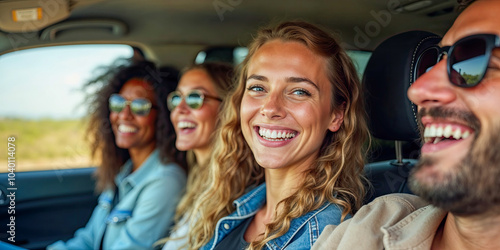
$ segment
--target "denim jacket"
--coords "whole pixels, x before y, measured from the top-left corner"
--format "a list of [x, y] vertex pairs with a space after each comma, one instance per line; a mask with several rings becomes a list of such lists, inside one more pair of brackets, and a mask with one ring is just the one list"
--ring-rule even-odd
[[[280, 237], [270, 241], [266, 244], [266, 248], [275, 250], [288, 249], [310, 249], [316, 241], [325, 227], [330, 224], [339, 224], [341, 219], [342, 208], [337, 205], [329, 203], [326, 203], [318, 209], [311, 211], [300, 217], [292, 220], [288, 232]], [[262, 184], [233, 202], [237, 210], [229, 215], [219, 220], [216, 225], [215, 235], [208, 243], [200, 249], [208, 249], [212, 250], [217, 244], [235, 228], [246, 219], [254, 216], [257, 212], [266, 202], [266, 185]]]
[[48, 250], [63, 249], [99, 249], [101, 238], [106, 228], [103, 244], [103, 249], [152, 249], [152, 245], [159, 239], [166, 236], [173, 222], [176, 206], [182, 195], [186, 181], [185, 173], [178, 165], [171, 163], [165, 165], [160, 162], [158, 150], [154, 150], [138, 170], [132, 172], [132, 160], [126, 162], [115, 179], [119, 192], [119, 201], [114, 208], [110, 211], [114, 196], [114, 189], [106, 190], [99, 196], [98, 203], [89, 221], [85, 227], [77, 230], [74, 237], [66, 242], [59, 241], [47, 247]]

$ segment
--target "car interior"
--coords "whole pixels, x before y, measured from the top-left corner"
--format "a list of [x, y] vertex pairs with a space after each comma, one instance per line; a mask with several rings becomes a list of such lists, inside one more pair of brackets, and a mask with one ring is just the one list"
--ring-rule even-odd
[[[372, 185], [372, 193], [365, 198], [367, 202], [379, 196], [391, 193], [411, 193], [407, 186], [407, 179], [409, 172], [417, 160], [413, 158], [405, 159], [403, 153], [403, 142], [413, 142], [418, 141], [420, 136], [418, 130], [416, 111], [416, 107], [407, 97], [406, 92], [415, 79], [414, 75], [417, 56], [431, 46], [437, 44], [441, 40], [440, 36], [429, 32], [416, 30], [398, 34], [389, 38], [380, 44], [373, 52], [365, 70], [362, 82], [365, 91], [366, 107], [369, 119], [370, 132], [373, 137], [384, 140], [394, 141], [395, 146], [394, 159], [368, 163], [365, 167], [365, 172]], [[418, 155], [418, 146], [412, 150]]]
[[[418, 158], [420, 145], [414, 105], [407, 98], [406, 91], [413, 81], [415, 56], [427, 47], [438, 42], [458, 14], [456, 0], [388, 0], [314, 1], [214, 0], [210, 1], [194, 0], [152, 0], [144, 1], [122, 0], [0, 0], [0, 63], [10, 54], [31, 49], [84, 44], [117, 44], [130, 46], [161, 67], [181, 69], [195, 63], [207, 61], [224, 61], [236, 65], [245, 54], [245, 47], [259, 27], [287, 20], [305, 20], [321, 26], [335, 33], [357, 64], [365, 93], [372, 141], [365, 172], [371, 183], [371, 191], [364, 200], [368, 202], [381, 195], [398, 192], [409, 193], [406, 183], [408, 174]], [[94, 191], [95, 181], [92, 175], [96, 166], [89, 165], [82, 168], [53, 169], [21, 172], [15, 172], [16, 187], [15, 206], [15, 245], [30, 249], [43, 249], [53, 241], [70, 239], [76, 230], [87, 222], [97, 201], [97, 195]], [[0, 175], [0, 240], [8, 242], [9, 205], [9, 173], [5, 168]], [[0, 73], [0, 86], [7, 88], [16, 83], [5, 80]], [[22, 165], [23, 150], [19, 149], [17, 156], [17, 164]], [[0, 111], [0, 120], [7, 119]], [[32, 67], [26, 62], [26, 72]], [[17, 134], [18, 140], [22, 140], [23, 134]], [[8, 132], [9, 128], [4, 126], [0, 128]], [[33, 84], [45, 84], [41, 81]], [[15, 95], [24, 95], [22, 91]]]

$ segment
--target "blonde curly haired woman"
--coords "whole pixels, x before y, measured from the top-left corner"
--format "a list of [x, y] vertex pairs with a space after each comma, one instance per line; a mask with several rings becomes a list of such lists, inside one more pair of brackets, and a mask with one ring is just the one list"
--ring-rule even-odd
[[365, 191], [363, 179], [364, 154], [363, 145], [368, 134], [358, 76], [352, 62], [336, 40], [322, 30], [306, 22], [285, 22], [273, 28], [262, 29], [250, 45], [248, 55], [242, 64], [237, 85], [229, 100], [223, 107], [221, 128], [218, 132], [211, 168], [212, 185], [201, 194], [195, 204], [196, 215], [191, 218], [188, 240], [190, 249], [310, 249], [327, 224], [337, 224], [349, 217], [361, 206]]
[[176, 223], [169, 237], [161, 240], [157, 244], [164, 244], [163, 249], [179, 249], [186, 245], [187, 240], [186, 236], [189, 230], [187, 222], [192, 215], [194, 202], [202, 189], [208, 185], [209, 169], [208, 164], [213, 147], [213, 135], [218, 126], [218, 116], [222, 100], [226, 98], [233, 84], [234, 71], [232, 65], [214, 62], [208, 62], [188, 67], [183, 73], [176, 90], [168, 95], [167, 103], [171, 112], [170, 117], [175, 128], [176, 136], [176, 149], [183, 151], [187, 151], [189, 171], [186, 193], [178, 205], [176, 213]]

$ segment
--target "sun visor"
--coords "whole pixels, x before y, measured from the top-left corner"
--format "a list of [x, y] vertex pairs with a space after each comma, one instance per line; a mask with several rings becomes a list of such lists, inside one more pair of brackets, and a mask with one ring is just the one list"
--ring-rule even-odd
[[60, 21], [68, 17], [70, 13], [69, 8], [68, 0], [6, 0], [4, 1], [0, 1], [0, 30], [16, 33], [29, 32], [38, 31], [50, 25]]

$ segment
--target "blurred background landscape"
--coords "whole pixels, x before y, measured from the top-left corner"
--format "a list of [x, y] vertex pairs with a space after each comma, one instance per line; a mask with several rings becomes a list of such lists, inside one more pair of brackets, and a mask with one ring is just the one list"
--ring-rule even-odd
[[[0, 138], [5, 138], [3, 143], [0, 144], [0, 152], [7, 152], [7, 138], [13, 136], [16, 138], [15, 144], [16, 146], [16, 171], [25, 171], [42, 170], [59, 169], [94, 166], [91, 161], [89, 148], [84, 135], [86, 127], [83, 119], [33, 119], [7, 118], [2, 118], [0, 121]], [[1, 172], [7, 172], [7, 160], [5, 158], [0, 161], [0, 166], [6, 166]]]
[[7, 152], [7, 138], [12, 136], [16, 137], [16, 171], [54, 170], [59, 169], [89, 167], [99, 165], [91, 161], [89, 148], [85, 133], [86, 129], [86, 110], [84, 84], [100, 73], [99, 69], [111, 64], [120, 58], [129, 58], [133, 55], [132, 47], [125, 45], [72, 45], [64, 46], [32, 49], [13, 52], [0, 56], [0, 113], [0, 168], [0, 172], [8, 172]]

